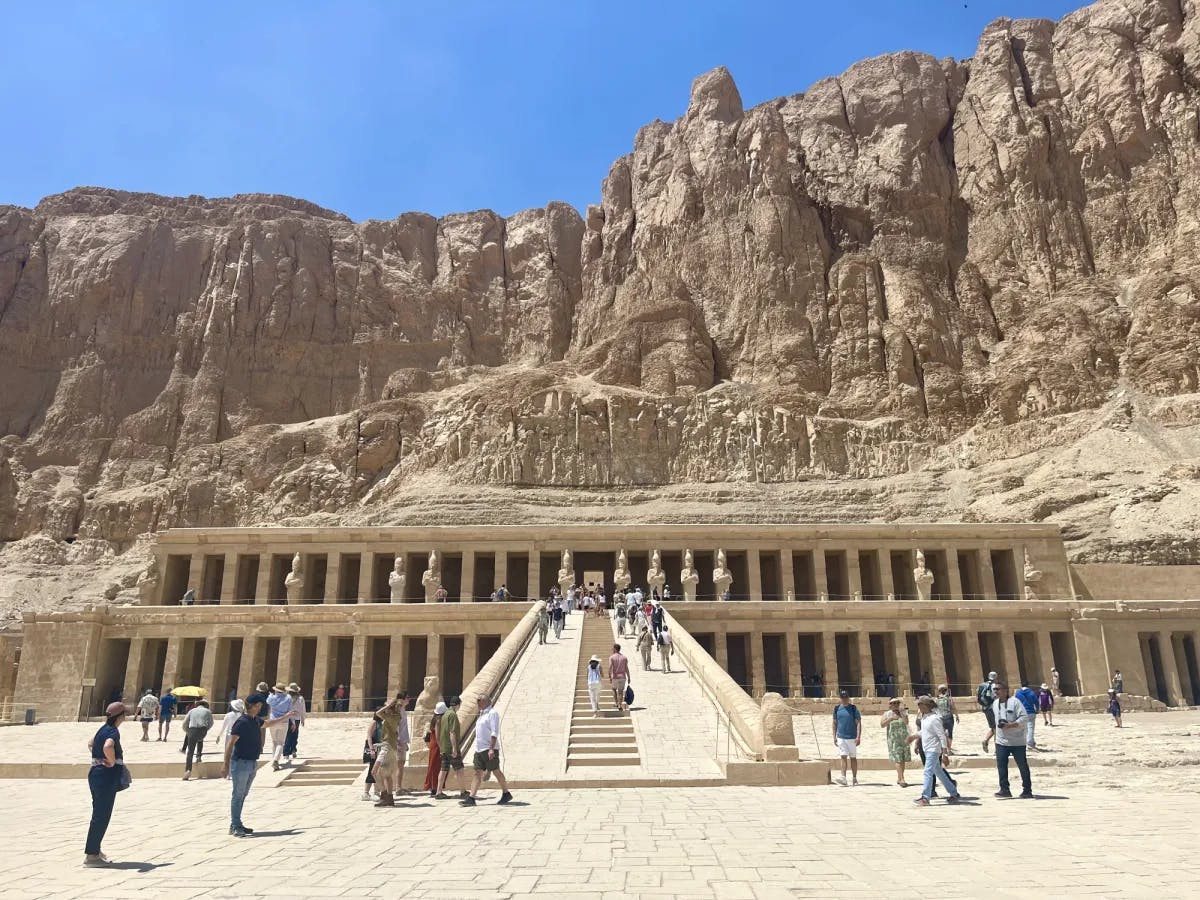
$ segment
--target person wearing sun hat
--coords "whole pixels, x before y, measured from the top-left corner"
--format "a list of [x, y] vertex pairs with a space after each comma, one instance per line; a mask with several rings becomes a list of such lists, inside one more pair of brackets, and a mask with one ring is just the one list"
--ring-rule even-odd
[[292, 702], [292, 718], [288, 725], [283, 751], [286, 764], [290, 766], [294, 761], [298, 751], [298, 743], [300, 728], [306, 724], [306, 702], [300, 687], [297, 683], [293, 682], [287, 686], [287, 693]]
[[280, 769], [287, 732], [292, 716], [293, 701], [287, 692], [286, 686], [282, 683], [277, 683], [266, 700], [269, 712], [266, 725], [271, 737], [273, 746], [272, 767], [276, 772]]
[[439, 779], [441, 768], [441, 754], [439, 736], [440, 724], [448, 709], [446, 702], [440, 701], [436, 703], [433, 715], [429, 723], [424, 737], [428, 750], [428, 760], [426, 776], [424, 781], [423, 788], [433, 798], [437, 797]]
[[1048, 726], [1053, 726], [1053, 713], [1054, 699], [1053, 692], [1046, 683], [1042, 683], [1038, 692], [1038, 705], [1043, 717], [1043, 723]]
[[889, 700], [888, 710], [882, 715], [880, 725], [885, 731], [889, 759], [896, 766], [897, 784], [902, 787], [908, 787], [905, 777], [905, 764], [911, 757], [908, 744], [909, 731], [907, 713], [902, 709], [901, 698], [896, 697]]
[[119, 727], [125, 720], [128, 710], [122, 702], [114, 701], [105, 708], [106, 722], [96, 733], [88, 745], [91, 755], [91, 767], [88, 777], [89, 788], [92, 796], [92, 814], [86, 841], [84, 866], [92, 867], [109, 865], [110, 861], [101, 851], [101, 844], [110, 822], [115, 802], [116, 793], [128, 786], [125, 774]]

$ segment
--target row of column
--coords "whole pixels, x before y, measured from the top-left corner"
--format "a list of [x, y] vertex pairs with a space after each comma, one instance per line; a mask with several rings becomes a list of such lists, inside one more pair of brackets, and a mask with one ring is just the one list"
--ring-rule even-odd
[[[405, 675], [407, 638], [427, 637], [425, 674], [441, 674], [441, 634], [432, 632], [425, 635], [364, 634], [360, 635], [317, 635], [312, 685], [302, 683], [300, 670], [293, 667], [292, 653], [298, 640], [304, 640], [306, 636], [244, 637], [237, 679], [237, 695], [243, 698], [266, 678], [265, 641], [277, 639], [279, 644], [275, 681], [299, 681], [309, 701], [309, 710], [323, 710], [326, 688], [332, 684], [337, 662], [333, 654], [333, 641], [350, 638], [352, 643], [349, 684], [352, 710], [362, 709], [368, 678], [368, 649], [370, 640], [390, 638], [386, 690], [397, 691]], [[208, 689], [210, 700], [224, 701], [224, 696], [213, 696], [218, 667], [227, 665], [232, 638], [171, 636], [167, 640], [164, 667], [157, 683], [141, 683], [146, 645], [155, 638], [131, 638], [124, 679], [124, 698], [135, 701], [148, 686], [158, 691], [180, 686], [180, 656], [185, 640], [204, 640], [204, 654], [198, 686]], [[478, 672], [478, 636], [472, 632], [464, 634], [462, 685], [466, 687]]]

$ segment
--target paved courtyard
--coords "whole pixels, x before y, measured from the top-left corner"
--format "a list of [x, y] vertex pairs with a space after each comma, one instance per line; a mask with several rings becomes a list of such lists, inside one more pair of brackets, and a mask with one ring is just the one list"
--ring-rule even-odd
[[[472, 810], [415, 797], [388, 811], [361, 802], [355, 787], [254, 788], [244, 818], [259, 832], [243, 841], [227, 836], [228, 783], [142, 779], [120, 797], [104, 850], [123, 868], [91, 871], [80, 866], [90, 807], [84, 781], [3, 781], [0, 871], [5, 899], [25, 897], [502, 897], [536, 894], [577, 898], [680, 897], [896, 896], [927, 881], [944, 897], [1101, 896], [1194, 896], [1200, 872], [1192, 826], [1200, 815], [1195, 743], [1200, 737], [1200, 714], [1192, 712], [1130, 716], [1130, 731], [1108, 735], [1100, 717], [1063, 717], [1062, 733], [1089, 731], [1105, 754], [1080, 757], [1074, 765], [1035, 770], [1037, 800], [994, 801], [994, 771], [966, 770], [958, 776], [964, 793], [979, 800], [964, 807], [913, 808], [914, 790], [894, 787], [888, 772], [865, 772], [863, 786], [790, 788], [726, 787], [524, 791], [510, 808], [487, 803]], [[0, 757], [42, 732], [38, 729], [0, 728]], [[78, 724], [59, 752], [83, 747]], [[136, 776], [136, 758], [153, 746], [131, 742], [128, 750]]]

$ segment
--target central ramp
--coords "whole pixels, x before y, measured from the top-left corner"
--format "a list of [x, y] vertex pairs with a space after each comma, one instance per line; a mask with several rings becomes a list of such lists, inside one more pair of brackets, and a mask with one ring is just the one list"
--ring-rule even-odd
[[587, 686], [588, 664], [592, 654], [600, 658], [602, 672], [607, 672], [607, 661], [614, 643], [613, 630], [607, 618], [584, 616], [582, 629], [566, 763], [568, 769], [583, 766], [640, 766], [640, 758], [632, 717], [617, 710], [609, 681], [602, 681], [598, 714], [592, 712]]

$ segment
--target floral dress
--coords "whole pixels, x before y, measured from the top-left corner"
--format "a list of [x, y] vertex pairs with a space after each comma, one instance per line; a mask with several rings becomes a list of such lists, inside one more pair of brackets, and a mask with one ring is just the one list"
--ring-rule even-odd
[[910, 760], [910, 752], [907, 740], [909, 733], [906, 720], [902, 717], [889, 713], [892, 717], [888, 722], [886, 729], [886, 737], [889, 759], [894, 763], [906, 762]]

